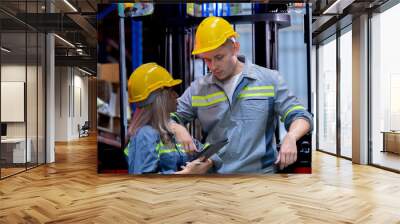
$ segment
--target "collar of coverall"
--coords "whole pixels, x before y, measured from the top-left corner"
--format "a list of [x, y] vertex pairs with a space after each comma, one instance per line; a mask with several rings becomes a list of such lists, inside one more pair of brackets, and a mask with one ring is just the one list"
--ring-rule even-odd
[[[244, 78], [256, 79], [258, 78], [251, 73], [253, 72], [249, 72], [250, 68], [250, 62], [247, 60], [246, 60], [245, 56], [241, 55], [238, 55], [238, 60], [245, 64], [244, 65], [242, 72], [242, 74]], [[209, 73], [207, 79], [206, 77], [206, 81], [210, 84], [220, 84], [221, 82], [214, 77], [211, 73]]]

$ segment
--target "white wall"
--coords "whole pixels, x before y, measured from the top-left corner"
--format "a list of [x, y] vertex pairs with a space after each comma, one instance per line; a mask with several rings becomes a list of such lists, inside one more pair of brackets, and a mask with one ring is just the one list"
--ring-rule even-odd
[[[9, 65], [2, 65], [1, 68], [1, 81], [12, 81], [25, 82], [26, 69], [25, 65], [11, 64]], [[10, 137], [25, 137], [25, 122], [7, 122], [7, 136]], [[35, 68], [32, 66], [27, 67], [28, 74]], [[28, 96], [32, 96], [34, 94], [33, 93], [27, 93]], [[7, 108], [1, 108], [1, 110], [7, 110]], [[28, 120], [30, 120], [29, 117]]]
[[69, 113], [68, 109], [69, 105], [68, 103], [69, 97], [68, 95], [69, 91], [69, 82], [70, 84], [68, 73], [68, 67], [56, 67], [55, 70], [55, 141], [68, 141], [68, 121]]
[[[1, 68], [1, 77], [2, 81], [20, 81], [25, 82], [25, 65], [2, 65]], [[33, 68], [28, 66], [28, 69], [32, 69]]]
[[[78, 136], [78, 130], [77, 128], [78, 124], [83, 125], [85, 121], [88, 121], [88, 78], [86, 77], [80, 76], [84, 73], [82, 73], [78, 70], [75, 70], [74, 81], [75, 90], [74, 94], [75, 104], [74, 111], [75, 109], [74, 117], [72, 125], [73, 129], [72, 130], [73, 136]], [[77, 71], [79, 72], [77, 76], [76, 74]]]
[[82, 75], [85, 75], [75, 68], [69, 67], [56, 67], [56, 76], [55, 111], [55, 124], [56, 126], [55, 141], [68, 141], [79, 138], [78, 124], [83, 125], [88, 119], [88, 78]]
[[[39, 163], [44, 163], [44, 153], [45, 148], [44, 135], [45, 134], [44, 127], [45, 123], [44, 116], [44, 98], [45, 100], [44, 92], [45, 92], [44, 88], [42, 68], [41, 66], [36, 67], [31, 65], [25, 66], [25, 64], [3, 64], [1, 68], [1, 81], [10, 82], [24, 82], [26, 85], [26, 108], [25, 103], [20, 112], [24, 113], [26, 112], [27, 117], [26, 121], [18, 122], [6, 122], [7, 126], [7, 137], [12, 138], [25, 138], [26, 135], [29, 140], [31, 150], [32, 160], [30, 161], [36, 162], [37, 158], [39, 158]], [[2, 112], [13, 113], [9, 107], [8, 108], [2, 107]], [[7, 96], [3, 94], [2, 98]], [[24, 94], [23, 89], [21, 94]]]

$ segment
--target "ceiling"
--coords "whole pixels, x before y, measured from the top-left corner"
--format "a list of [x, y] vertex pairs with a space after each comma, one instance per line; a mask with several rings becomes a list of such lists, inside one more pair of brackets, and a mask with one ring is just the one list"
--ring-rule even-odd
[[315, 44], [319, 43], [324, 40], [336, 33], [336, 31], [342, 29], [347, 26], [351, 24], [354, 17], [358, 17], [359, 15], [371, 12], [375, 12], [384, 5], [391, 1], [387, 0], [319, 0], [315, 1], [314, 0], [313, 9], [312, 33], [313, 39], [313, 43]]
[[[68, 60], [78, 63], [81, 61], [86, 64], [96, 62], [97, 33], [96, 26], [97, 26], [96, 15], [98, 3], [110, 3], [116, 1], [110, 0], [50, 0], [50, 4], [46, 6], [44, 0], [0, 0], [0, 24], [2, 32], [2, 45], [13, 51], [8, 55], [10, 59], [33, 54], [37, 51], [35, 37], [29, 34], [30, 31], [49, 32], [53, 32], [76, 46], [74, 48], [60, 39], [55, 37], [56, 56], [60, 56], [58, 61], [62, 64], [67, 64]], [[374, 10], [389, 1], [387, 0], [311, 0], [313, 11], [312, 32], [314, 44], [336, 32], [337, 27], [351, 23], [352, 17], [369, 10]], [[271, 0], [266, 2], [273, 3], [278, 2], [280, 3], [293, 1], [285, 1]], [[94, 71], [97, 65], [95, 63], [91, 66]], [[29, 32], [25, 38], [26, 29]], [[69, 59], [63, 56], [75, 57]], [[25, 44], [28, 46], [25, 52]]]
[[[46, 6], [45, 0], [0, 0], [0, 24], [2, 32], [1, 42], [4, 47], [11, 50], [2, 60], [7, 60], [8, 62], [19, 63], [25, 62], [27, 57], [29, 62], [38, 52], [44, 48], [44, 43], [37, 43], [37, 35], [44, 32], [51, 32], [57, 34], [62, 39], [55, 37], [55, 43], [56, 65], [74, 65], [89, 68], [94, 72], [96, 69], [96, 54], [97, 38], [96, 23], [97, 0], [50, 0]], [[62, 40], [63, 39], [74, 45], [74, 47]], [[43, 40], [43, 36], [41, 36], [38, 40]], [[5, 55], [4, 50], [1, 55]]]

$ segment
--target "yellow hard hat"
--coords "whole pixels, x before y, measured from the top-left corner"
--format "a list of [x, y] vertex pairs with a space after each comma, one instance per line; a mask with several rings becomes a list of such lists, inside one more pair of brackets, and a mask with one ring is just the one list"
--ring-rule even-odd
[[178, 79], [174, 80], [169, 72], [164, 68], [160, 66], [155, 63], [147, 63], [138, 67], [131, 75], [128, 81], [128, 88], [129, 102], [134, 103], [146, 100], [152, 92], [163, 87], [171, 87], [180, 84], [182, 81]]
[[227, 39], [231, 37], [237, 37], [238, 35], [234, 30], [230, 23], [220, 17], [216, 17], [212, 16], [203, 20], [198, 27], [196, 32], [195, 39], [195, 44], [194, 49], [191, 53], [194, 55], [210, 51], [215, 49], [224, 44]]
[[134, 4], [135, 3], [123, 3], [125, 9], [126, 8], [133, 8]]

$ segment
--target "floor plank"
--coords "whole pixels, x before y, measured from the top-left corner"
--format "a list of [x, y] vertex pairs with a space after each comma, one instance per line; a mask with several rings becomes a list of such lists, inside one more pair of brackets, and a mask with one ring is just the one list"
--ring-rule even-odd
[[304, 174], [259, 176], [243, 176], [239, 175], [223, 176], [135, 176], [111, 174], [96, 174], [96, 137], [88, 137], [74, 142], [56, 144], [56, 163], [36, 168], [0, 181], [0, 223], [400, 223], [400, 175], [369, 166], [354, 165], [349, 161], [318, 152], [313, 153], [313, 175]]

